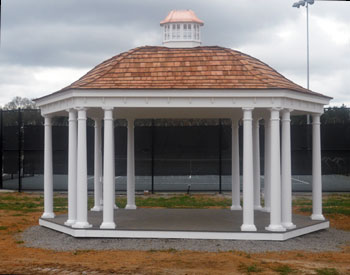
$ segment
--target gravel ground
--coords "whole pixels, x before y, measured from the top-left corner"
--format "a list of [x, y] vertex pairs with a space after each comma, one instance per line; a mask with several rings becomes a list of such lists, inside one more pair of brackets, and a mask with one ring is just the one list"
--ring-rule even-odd
[[19, 236], [24, 242], [23, 246], [48, 249], [59, 251], [90, 250], [141, 250], [145, 251], [154, 250], [166, 250], [173, 249], [177, 250], [206, 251], [210, 252], [227, 251], [231, 251], [235, 250], [249, 252], [284, 251], [299, 250], [316, 252], [325, 251], [334, 251], [341, 250], [341, 246], [350, 245], [350, 232], [333, 229], [332, 228], [309, 234], [282, 242], [278, 241], [257, 241], [207, 240], [175, 239], [109, 239], [83, 238], [79, 239], [39, 226], [33, 226], [25, 231]]

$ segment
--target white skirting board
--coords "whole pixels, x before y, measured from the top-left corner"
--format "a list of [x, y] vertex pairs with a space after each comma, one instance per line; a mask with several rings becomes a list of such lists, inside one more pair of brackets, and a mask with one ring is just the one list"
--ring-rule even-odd
[[324, 229], [329, 228], [329, 220], [312, 225], [295, 229], [285, 232], [211, 232], [189, 231], [162, 231], [140, 230], [122, 230], [114, 229], [116, 230], [100, 229], [76, 229], [48, 221], [49, 220], [39, 219], [39, 225], [76, 237], [82, 238], [86, 237], [91, 238], [149, 238], [158, 239], [156, 238], [176, 239], [210, 239], [233, 240], [260, 240], [283, 241], [306, 234]]

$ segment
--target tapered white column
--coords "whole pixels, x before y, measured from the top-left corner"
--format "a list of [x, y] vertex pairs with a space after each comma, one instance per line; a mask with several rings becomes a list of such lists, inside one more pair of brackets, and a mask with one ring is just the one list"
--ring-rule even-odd
[[53, 167], [52, 144], [52, 126], [51, 117], [45, 116], [44, 120], [44, 178], [44, 212], [41, 217], [44, 218], [54, 218], [55, 216], [53, 209]]
[[253, 151], [252, 128], [252, 108], [244, 108], [243, 111], [243, 223], [241, 227], [241, 231], [257, 231], [256, 227], [254, 223], [254, 204], [253, 167]]
[[114, 229], [116, 226], [114, 220], [115, 189], [114, 185], [115, 175], [115, 171], [114, 164], [115, 166], [114, 151], [114, 127], [113, 112], [113, 108], [104, 108], [104, 148], [103, 171], [104, 182], [103, 195], [103, 221], [100, 227], [102, 229]]
[[242, 208], [240, 202], [240, 179], [239, 158], [239, 123], [237, 119], [232, 119], [232, 171], [231, 169], [232, 177], [232, 203], [231, 210], [241, 210]]
[[320, 114], [313, 114], [312, 117], [312, 207], [312, 212], [311, 219], [314, 220], [325, 220], [325, 219], [322, 213], [322, 183], [321, 160], [321, 148], [320, 125]]
[[265, 229], [271, 231], [285, 231], [286, 229], [282, 226], [281, 221], [281, 185], [280, 152], [280, 127], [279, 110], [274, 108], [271, 111], [270, 125], [271, 129], [271, 140], [270, 149], [271, 155], [270, 172], [271, 178], [270, 182], [271, 194], [271, 204], [270, 221], [270, 225]]
[[77, 212], [77, 119], [76, 110], [72, 109], [69, 109], [69, 118], [68, 120], [69, 126], [68, 156], [68, 219], [64, 224], [70, 226], [76, 222]]
[[281, 191], [282, 197], [282, 225], [287, 229], [292, 229], [296, 227], [292, 222], [292, 191], [291, 168], [291, 144], [290, 121], [290, 114], [291, 110], [287, 109], [288, 110], [283, 110], [282, 115], [282, 162], [281, 160], [282, 166], [282, 193]]
[[270, 117], [267, 117], [263, 120], [265, 120], [265, 126], [264, 133], [265, 137], [264, 146], [264, 205], [265, 205], [263, 210], [266, 212], [270, 212], [271, 208], [271, 198], [270, 183], [271, 175], [270, 177], [271, 165], [270, 148], [271, 140], [271, 132], [270, 121]]
[[102, 150], [101, 141], [102, 137], [101, 128], [102, 130], [101, 123], [101, 119], [97, 118], [93, 120], [95, 124], [94, 127], [94, 207], [90, 210], [93, 211], [102, 211], [102, 203], [101, 205], [102, 199]]
[[253, 120], [253, 154], [254, 184], [254, 209], [256, 210], [260, 210], [262, 209], [261, 204], [261, 193], [260, 188], [261, 190], [260, 181], [260, 158], [259, 129], [259, 118], [257, 118]]
[[88, 223], [88, 200], [87, 177], [87, 128], [86, 121], [87, 123], [86, 108], [78, 108], [78, 133], [77, 156], [77, 218], [76, 222], [71, 226], [74, 228], [88, 228], [92, 226], [92, 225]]
[[127, 122], [128, 133], [127, 136], [127, 204], [125, 208], [126, 209], [136, 209], [135, 198], [135, 166], [134, 145], [134, 119], [128, 117]]

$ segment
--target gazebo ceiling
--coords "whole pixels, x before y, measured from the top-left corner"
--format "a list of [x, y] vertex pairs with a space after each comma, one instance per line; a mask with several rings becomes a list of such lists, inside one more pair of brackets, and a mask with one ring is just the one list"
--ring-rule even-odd
[[324, 96], [306, 89], [292, 82], [270, 67], [266, 64], [257, 59], [250, 56], [234, 50], [217, 46], [212, 46], [188, 48], [171, 48], [155, 46], [145, 46], [133, 49], [115, 56], [98, 65], [81, 78], [60, 91], [72, 89], [190, 89], [251, 89], [263, 91], [265, 89], [285, 89], [313, 95]]

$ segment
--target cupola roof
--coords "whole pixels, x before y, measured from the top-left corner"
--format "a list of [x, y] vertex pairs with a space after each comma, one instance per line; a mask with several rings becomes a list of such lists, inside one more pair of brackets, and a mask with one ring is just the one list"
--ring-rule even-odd
[[204, 25], [204, 22], [197, 17], [195, 13], [191, 10], [172, 10], [164, 20], [160, 22], [160, 26], [161, 25], [168, 23], [197, 23], [201, 25]]

